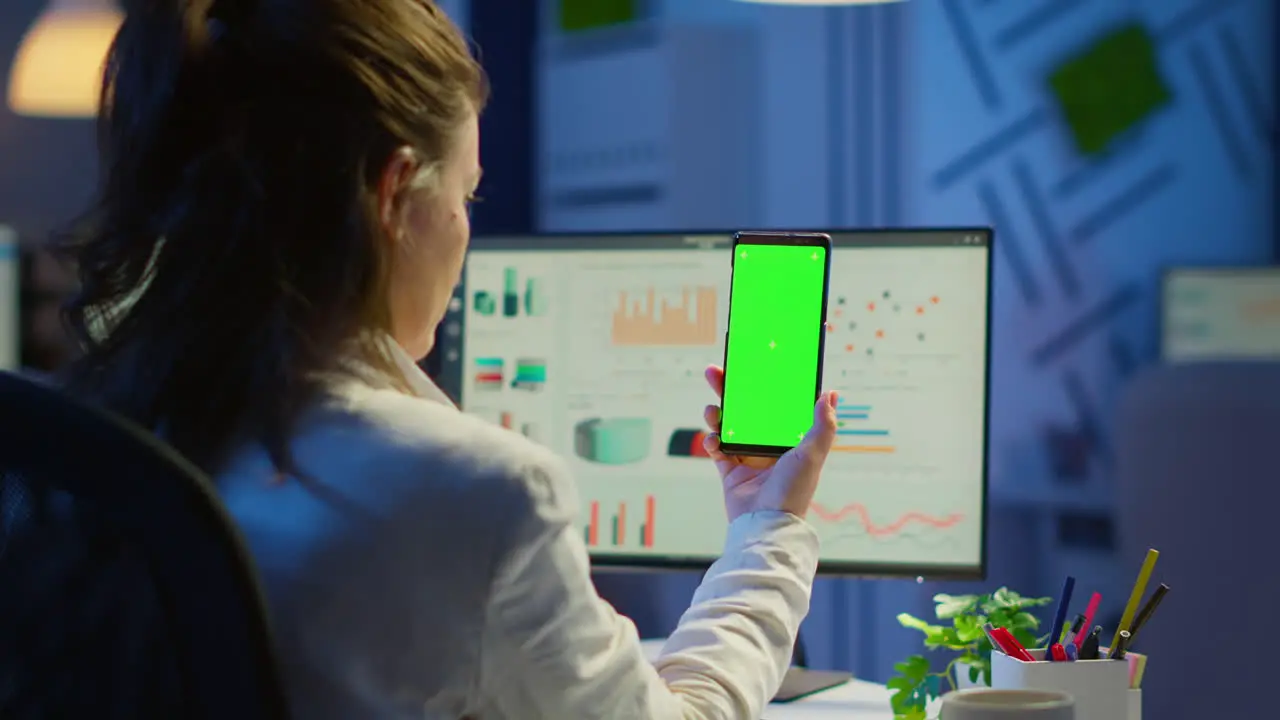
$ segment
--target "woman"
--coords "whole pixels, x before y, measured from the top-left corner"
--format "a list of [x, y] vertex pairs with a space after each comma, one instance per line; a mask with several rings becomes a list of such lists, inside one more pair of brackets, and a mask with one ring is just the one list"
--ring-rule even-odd
[[[487, 95], [484, 76], [456, 29], [430, 0], [151, 0], [132, 7], [109, 57], [101, 103], [105, 178], [90, 234], [70, 247], [84, 287], [67, 314], [87, 353], [71, 370], [72, 388], [155, 430], [215, 477], [261, 569], [299, 718], [756, 718], [779, 683], [807, 605], [817, 557], [816, 535], [803, 519], [834, 435], [834, 395], [821, 397], [810, 436], [775, 465], [741, 463], [708, 446], [722, 477], [731, 522], [724, 558], [711, 569], [655, 668], [643, 658], [634, 627], [594, 594], [577, 525], [575, 487], [555, 456], [513, 434], [458, 412], [413, 362], [427, 353], [460, 273], [469, 233], [468, 206], [480, 179], [477, 118]], [[724, 375], [713, 367], [706, 376], [717, 393]], [[717, 428], [714, 404], [705, 419]]]

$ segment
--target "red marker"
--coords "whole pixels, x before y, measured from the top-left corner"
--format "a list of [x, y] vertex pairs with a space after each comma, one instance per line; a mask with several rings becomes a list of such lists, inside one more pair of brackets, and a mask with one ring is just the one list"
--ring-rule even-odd
[[1068, 658], [1067, 654], [1062, 644], [1058, 643], [1054, 643], [1051, 647], [1050, 650], [1053, 660], [1059, 662], [1066, 662]]
[[[1088, 628], [1092, 626], [1093, 620], [1100, 603], [1101, 597], [1100, 593], [1094, 592], [1091, 597], [1084, 614], [1083, 628]], [[1083, 644], [1088, 634], [1082, 631], [1077, 633], [1074, 642], [1078, 650], [1082, 649]]]
[[1009, 656], [1025, 662], [1035, 662], [1035, 660], [1010, 632], [1005, 628], [995, 628], [992, 633], [1000, 643], [1001, 649]]

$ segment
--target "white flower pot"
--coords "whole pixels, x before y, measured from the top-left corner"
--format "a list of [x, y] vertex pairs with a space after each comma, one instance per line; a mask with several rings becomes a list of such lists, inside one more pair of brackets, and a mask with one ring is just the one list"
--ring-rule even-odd
[[985, 687], [980, 676], [976, 682], [970, 680], [969, 665], [962, 663], [958, 663], [954, 666], [955, 678], [955, 686], [957, 690], [963, 690], [973, 688]]

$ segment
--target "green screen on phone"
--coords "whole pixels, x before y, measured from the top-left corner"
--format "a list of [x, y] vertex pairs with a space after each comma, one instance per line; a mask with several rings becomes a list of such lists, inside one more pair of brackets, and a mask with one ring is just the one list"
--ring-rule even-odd
[[821, 355], [823, 317], [827, 267], [827, 248], [813, 245], [770, 245], [740, 244], [735, 247], [725, 365], [725, 382], [721, 420], [723, 444], [782, 448], [795, 447], [812, 425]]

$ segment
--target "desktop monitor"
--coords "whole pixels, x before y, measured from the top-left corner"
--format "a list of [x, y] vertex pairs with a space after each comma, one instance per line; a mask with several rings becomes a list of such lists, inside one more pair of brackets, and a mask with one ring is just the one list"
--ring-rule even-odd
[[19, 350], [20, 330], [19, 313], [20, 283], [20, 255], [16, 233], [4, 226], [0, 226], [0, 371], [15, 370], [19, 367]]
[[1165, 273], [1162, 296], [1162, 356], [1166, 362], [1280, 360], [1280, 267], [1218, 268], [1173, 268]]
[[[581, 530], [594, 565], [656, 568], [704, 567], [720, 556], [727, 526], [720, 484], [703, 448], [703, 408], [715, 399], [702, 377], [705, 366], [722, 362], [732, 238], [727, 234], [570, 235], [476, 238], [438, 340], [438, 380], [463, 409], [509, 428], [569, 458], [582, 498]], [[840, 392], [838, 443], [826, 466], [809, 518], [822, 537], [821, 571], [865, 575], [977, 578], [985, 574], [986, 458], [991, 257], [991, 231], [984, 229], [834, 232], [824, 385]]]

